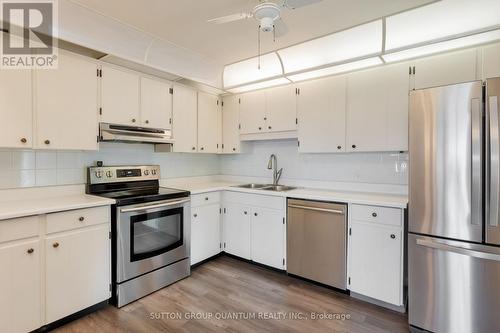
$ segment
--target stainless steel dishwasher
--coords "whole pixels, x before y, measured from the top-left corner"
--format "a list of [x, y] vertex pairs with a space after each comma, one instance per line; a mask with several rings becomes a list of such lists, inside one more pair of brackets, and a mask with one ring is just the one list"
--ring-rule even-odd
[[347, 219], [346, 218], [347, 208], [345, 204], [294, 199], [288, 199], [287, 247], [287, 272], [301, 277], [344, 290], [347, 284], [346, 269]]

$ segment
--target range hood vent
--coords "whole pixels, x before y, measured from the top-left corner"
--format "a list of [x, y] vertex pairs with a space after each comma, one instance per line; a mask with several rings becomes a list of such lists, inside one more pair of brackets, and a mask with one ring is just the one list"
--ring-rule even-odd
[[159, 129], [134, 126], [130, 126], [104, 123], [100, 123], [100, 133], [99, 137], [101, 142], [131, 142], [140, 143], [163, 144], [173, 144], [172, 133], [170, 129]]

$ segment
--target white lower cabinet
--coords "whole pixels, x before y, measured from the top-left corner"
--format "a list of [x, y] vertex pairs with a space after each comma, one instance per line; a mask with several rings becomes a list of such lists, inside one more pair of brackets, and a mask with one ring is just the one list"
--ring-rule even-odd
[[46, 322], [50, 323], [110, 298], [110, 252], [109, 225], [105, 224], [95, 227], [87, 228], [66, 233], [56, 234], [47, 237], [45, 241], [46, 255]]
[[250, 213], [249, 207], [243, 204], [228, 203], [224, 205], [224, 251], [230, 254], [246, 259], [251, 259], [251, 236]]
[[254, 208], [251, 217], [251, 257], [252, 261], [280, 269], [284, 269], [284, 238], [285, 232], [284, 215], [282, 210], [259, 208]]
[[348, 258], [349, 272], [349, 288], [352, 292], [399, 307], [404, 305], [403, 294], [403, 216], [402, 209], [370, 206], [352, 205], [350, 209], [349, 244]]
[[192, 207], [191, 222], [191, 253], [190, 255], [191, 265], [193, 265], [220, 253], [221, 249], [221, 235], [220, 202], [203, 205], [205, 206]]

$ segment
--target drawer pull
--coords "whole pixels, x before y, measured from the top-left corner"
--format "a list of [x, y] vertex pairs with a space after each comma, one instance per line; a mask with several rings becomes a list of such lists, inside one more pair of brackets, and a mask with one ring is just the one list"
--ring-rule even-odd
[[377, 213], [373, 212], [372, 215], [373, 217], [377, 217]]
[[28, 254], [30, 254], [34, 253], [34, 249], [33, 248], [29, 248], [27, 251]]
[[328, 209], [324, 208], [314, 207], [299, 205], [295, 205], [289, 204], [288, 207], [289, 208], [303, 209], [306, 210], [317, 211], [335, 214], [344, 215], [344, 210], [340, 209]]
[[81, 222], [82, 222], [86, 219], [82, 216], [81, 217], [80, 216], [78, 220]]
[[56, 248], [60, 247], [59, 246], [59, 244], [60, 243], [57, 242], [53, 243], [53, 247]]

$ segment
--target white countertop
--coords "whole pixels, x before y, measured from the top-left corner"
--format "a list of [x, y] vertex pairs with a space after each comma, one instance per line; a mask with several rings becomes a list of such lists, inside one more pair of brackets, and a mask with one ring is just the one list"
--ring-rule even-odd
[[293, 190], [281, 192], [253, 189], [246, 189], [233, 186], [244, 184], [243, 182], [211, 180], [203, 181], [190, 180], [183, 177], [183, 179], [172, 179], [162, 180], [162, 186], [188, 190], [193, 194], [197, 194], [209, 192], [227, 190], [257, 194], [278, 196], [292, 198], [300, 198], [304, 199], [339, 202], [355, 204], [360, 204], [401, 208], [406, 208], [408, 203], [408, 196], [399, 194], [390, 194], [374, 192], [341, 191], [330, 189], [317, 189], [301, 187]]
[[[69, 210], [111, 205], [116, 202], [112, 199], [84, 194], [84, 192], [79, 193], [73, 189], [65, 190], [63, 187], [55, 191], [49, 188], [44, 191], [40, 189], [35, 189], [31, 191], [28, 189], [2, 190], [0, 197], [0, 220], [22, 217], [27, 216], [44, 214]], [[12, 195], [9, 200], [5, 195], [10, 193]], [[45, 193], [45, 196], [39, 195]]]

